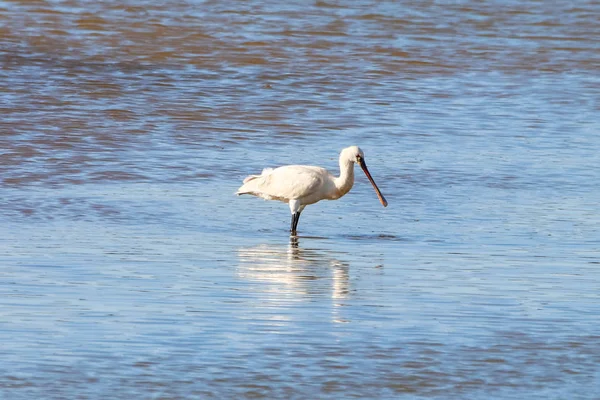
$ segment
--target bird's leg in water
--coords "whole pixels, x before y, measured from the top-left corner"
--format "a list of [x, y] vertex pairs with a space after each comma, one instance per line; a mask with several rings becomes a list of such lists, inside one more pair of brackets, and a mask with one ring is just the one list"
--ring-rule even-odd
[[291, 227], [290, 232], [292, 236], [296, 236], [297, 234], [297, 227], [300, 215], [300, 211], [297, 212], [292, 214]]
[[296, 236], [297, 231], [297, 227], [300, 214], [304, 208], [298, 199], [293, 199], [289, 201], [289, 205], [292, 216], [290, 231], [290, 232], [292, 236]]
[[[290, 236], [290, 247], [293, 249], [297, 249], [299, 244], [299, 238], [296, 236]], [[294, 252], [294, 255], [297, 255], [297, 252]]]

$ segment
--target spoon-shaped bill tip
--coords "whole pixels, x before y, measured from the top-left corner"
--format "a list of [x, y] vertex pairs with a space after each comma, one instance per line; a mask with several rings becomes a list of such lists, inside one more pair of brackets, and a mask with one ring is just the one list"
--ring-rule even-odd
[[386, 199], [385, 198], [382, 194], [379, 194], [379, 199], [381, 203], [384, 207], [387, 207], [388, 203]]

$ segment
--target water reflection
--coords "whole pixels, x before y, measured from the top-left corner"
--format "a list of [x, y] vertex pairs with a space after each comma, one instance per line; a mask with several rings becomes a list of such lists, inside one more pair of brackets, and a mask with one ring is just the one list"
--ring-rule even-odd
[[238, 275], [244, 279], [265, 284], [262, 290], [283, 296], [293, 295], [296, 299], [309, 299], [315, 297], [329, 296], [333, 299], [346, 299], [350, 294], [349, 271], [349, 264], [338, 259], [339, 252], [333, 253], [327, 250], [304, 247], [300, 244], [300, 238], [290, 238], [290, 243], [286, 246], [274, 244], [262, 244], [251, 247], [243, 247], [238, 249], [239, 262]]

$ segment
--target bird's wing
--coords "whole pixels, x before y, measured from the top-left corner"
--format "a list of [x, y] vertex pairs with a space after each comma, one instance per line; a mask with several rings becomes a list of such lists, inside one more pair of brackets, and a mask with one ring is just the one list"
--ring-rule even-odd
[[255, 188], [262, 193], [278, 199], [298, 199], [309, 196], [322, 187], [329, 175], [327, 171], [323, 168], [308, 166], [292, 165], [276, 168], [261, 176], [256, 182]]

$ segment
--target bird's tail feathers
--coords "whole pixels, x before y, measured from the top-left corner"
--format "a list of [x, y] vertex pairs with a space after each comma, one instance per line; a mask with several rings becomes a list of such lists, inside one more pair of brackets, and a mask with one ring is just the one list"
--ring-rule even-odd
[[273, 168], [266, 168], [262, 171], [261, 175], [251, 175], [245, 178], [243, 181], [244, 184], [254, 179], [258, 178], [263, 177], [270, 174], [273, 170]]
[[243, 180], [243, 182], [244, 184], [250, 181], [260, 177], [260, 175], [251, 175], [247, 177]]
[[[239, 196], [245, 194], [254, 194], [256, 191], [256, 183], [258, 182], [253, 182], [252, 181], [258, 178], [263, 178], [268, 175], [272, 173], [273, 168], [265, 168], [260, 175], [251, 175], [246, 177], [243, 181], [243, 185], [238, 190], [235, 194]], [[248, 185], [249, 182], [252, 182], [252, 184]]]

